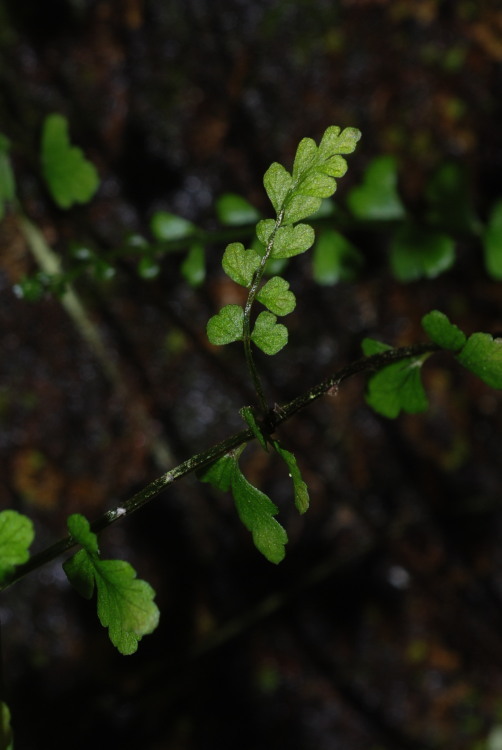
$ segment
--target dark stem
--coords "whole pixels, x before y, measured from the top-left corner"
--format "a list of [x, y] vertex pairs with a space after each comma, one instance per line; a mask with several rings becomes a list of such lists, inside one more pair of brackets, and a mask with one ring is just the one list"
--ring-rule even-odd
[[[122, 518], [128, 517], [156, 497], [170, 484], [195, 471], [200, 471], [230, 451], [254, 439], [254, 433], [249, 429], [235, 433], [223, 441], [188, 459], [156, 479], [118, 507], [108, 511], [90, 525], [93, 532], [98, 533]], [[288, 403], [267, 412], [266, 427], [269, 433], [273, 432], [278, 425], [283, 423], [312, 402], [340, 385], [343, 381], [356, 374], [379, 370], [390, 364], [404, 359], [438, 351], [440, 347], [432, 343], [425, 343], [412, 346], [393, 349], [358, 360], [348, 365]], [[58, 557], [78, 543], [71, 536], [67, 536], [39, 553], [34, 555], [25, 563], [17, 567], [9, 578], [0, 585], [0, 591], [26, 575]]]

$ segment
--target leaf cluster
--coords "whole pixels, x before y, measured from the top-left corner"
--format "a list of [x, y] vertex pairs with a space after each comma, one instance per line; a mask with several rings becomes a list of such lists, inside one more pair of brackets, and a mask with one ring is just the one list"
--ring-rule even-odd
[[142, 637], [153, 632], [157, 626], [159, 618], [159, 611], [153, 600], [156, 593], [147, 582], [136, 578], [136, 571], [129, 563], [119, 560], [103, 560], [100, 556], [97, 537], [90, 529], [90, 525], [86, 518], [79, 514], [73, 514], [68, 519], [68, 529], [74, 540], [83, 547], [63, 565], [65, 573], [74, 587], [83, 597], [90, 599], [97, 588], [97, 613], [101, 624], [108, 629], [110, 640], [120, 653], [127, 655], [135, 652]]
[[[502, 338], [493, 338], [490, 334], [477, 332], [468, 337], [440, 311], [434, 310], [422, 317], [422, 327], [437, 347], [452, 352], [459, 363], [475, 374], [488, 385], [496, 389], [502, 389]], [[421, 379], [422, 366], [429, 356], [430, 352], [425, 354], [402, 359], [384, 367], [371, 377], [368, 382], [366, 398], [368, 404], [377, 412], [389, 418], [395, 418], [402, 412], [413, 414], [425, 411], [429, 404]], [[363, 342], [363, 353], [368, 356], [391, 350], [386, 344], [366, 338]]]
[[[288, 259], [306, 251], [313, 245], [315, 237], [314, 229], [301, 221], [318, 211], [324, 199], [331, 197], [336, 189], [336, 178], [343, 177], [348, 166], [342, 155], [353, 153], [361, 133], [353, 127], [342, 130], [332, 125], [325, 132], [319, 144], [310, 138], [304, 138], [298, 146], [291, 173], [279, 163], [273, 163], [264, 175], [264, 186], [276, 214], [274, 218], [260, 220], [256, 226], [257, 248], [246, 248], [242, 243], [234, 242], [226, 246], [222, 261], [223, 270], [233, 281], [249, 290], [245, 306], [227, 305], [209, 320], [207, 327], [208, 339], [215, 345], [223, 345], [239, 340], [250, 341], [268, 355], [276, 355], [288, 342], [288, 332], [285, 325], [276, 320], [289, 314], [296, 308], [296, 298], [283, 276], [275, 275], [261, 285], [267, 262]], [[255, 299], [266, 309], [259, 313], [251, 328], [250, 313]]]
[[[242, 473], [239, 464], [239, 458], [244, 448], [242, 445], [239, 449], [230, 452], [215, 462], [205, 471], [199, 475], [200, 480], [211, 484], [224, 492], [231, 491], [239, 518], [252, 535], [255, 546], [269, 561], [277, 564], [282, 561], [285, 555], [285, 546], [288, 540], [286, 530], [275, 518], [279, 510], [268, 496], [249, 482]], [[303, 513], [308, 509], [309, 503], [308, 489], [302, 477], [294, 455], [281, 446], [279, 442], [274, 440], [271, 444], [286, 465], [293, 484], [294, 503], [299, 512]], [[267, 442], [249, 407], [245, 407], [244, 417], [251, 426], [262, 446], [266, 446]]]

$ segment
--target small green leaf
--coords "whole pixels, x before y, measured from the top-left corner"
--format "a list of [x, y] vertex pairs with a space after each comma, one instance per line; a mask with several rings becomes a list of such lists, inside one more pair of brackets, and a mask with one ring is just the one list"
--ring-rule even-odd
[[268, 451], [267, 439], [260, 427], [256, 419], [253, 408], [248, 406], [244, 406], [246, 407], [241, 408], [239, 412], [242, 417], [257, 439], [264, 450]]
[[491, 211], [487, 226], [483, 235], [484, 257], [486, 269], [490, 276], [496, 280], [502, 280], [502, 200], [499, 200], [494, 206]]
[[82, 514], [73, 514], [68, 517], [67, 522], [68, 529], [72, 537], [90, 554], [99, 554], [99, 549], [97, 535], [91, 531], [89, 521]]
[[273, 517], [278, 513], [278, 509], [270, 498], [247, 481], [236, 463], [232, 481], [232, 492], [239, 517], [248, 530], [252, 533], [253, 541], [258, 550], [271, 562], [276, 564], [282, 561], [285, 555], [285, 545], [288, 541], [285, 529]]
[[300, 180], [298, 185], [294, 190], [295, 195], [299, 195], [317, 198], [329, 198], [336, 190], [336, 183], [334, 179], [320, 170], [311, 170], [304, 178]]
[[269, 355], [273, 355], [277, 353], [287, 344], [288, 338], [288, 334], [287, 329], [284, 325], [276, 323], [277, 317], [269, 312], [264, 311], [259, 314], [255, 322], [255, 325], [251, 335], [251, 340], [265, 353]]
[[216, 202], [216, 211], [220, 223], [226, 226], [241, 226], [255, 223], [259, 220], [260, 216], [257, 210], [246, 200], [241, 196], [231, 193], [227, 193], [220, 196]]
[[64, 571], [70, 583], [80, 595], [86, 599], [91, 599], [93, 595], [95, 587], [95, 571], [92, 559], [92, 554], [82, 548], [63, 564]]
[[422, 326], [433, 342], [445, 349], [456, 351], [460, 350], [466, 342], [466, 336], [457, 326], [451, 323], [445, 314], [437, 310], [433, 310], [425, 315], [422, 319]]
[[303, 138], [300, 142], [297, 149], [294, 162], [293, 171], [293, 178], [296, 179], [310, 168], [316, 164], [318, 148], [314, 140], [310, 138]]
[[265, 219], [257, 223], [256, 229], [256, 233], [259, 241], [266, 247], [272, 234], [276, 226], [276, 222], [272, 219]]
[[396, 233], [391, 243], [390, 254], [390, 262], [393, 274], [400, 282], [409, 282], [424, 278], [434, 278], [450, 268], [453, 264], [455, 259], [455, 244], [453, 239], [447, 235], [422, 227], [416, 226], [408, 223], [402, 226]]
[[205, 253], [204, 246], [200, 243], [196, 242], [191, 245], [187, 254], [181, 265], [181, 274], [191, 287], [197, 287], [205, 280]]
[[0, 513], [0, 581], [12, 572], [17, 565], [24, 563], [29, 559], [29, 549], [34, 537], [34, 531], [33, 524], [29, 518], [13, 510], [5, 510]]
[[405, 210], [397, 192], [397, 162], [392, 156], [382, 156], [375, 159], [371, 162], [366, 171], [361, 185], [353, 188], [349, 193], [347, 201], [350, 209], [356, 218], [363, 220], [389, 220], [402, 219], [405, 215]]
[[296, 303], [295, 295], [289, 289], [289, 283], [281, 277], [275, 276], [267, 281], [257, 295], [257, 299], [273, 313], [277, 315], [282, 316], [289, 314], [295, 309]]
[[68, 208], [75, 203], [86, 203], [92, 198], [99, 186], [99, 178], [95, 166], [85, 158], [81, 149], [70, 145], [68, 130], [68, 123], [65, 117], [57, 114], [47, 116], [43, 126], [41, 150], [42, 171], [54, 201], [62, 208]]
[[382, 342], [369, 338], [364, 338], [361, 345], [365, 356], [371, 356], [377, 354], [382, 353], [391, 349], [390, 346]]
[[302, 195], [293, 195], [288, 201], [284, 212], [283, 221], [283, 225], [291, 224], [299, 221], [317, 212], [322, 204], [322, 198], [310, 197]]
[[225, 250], [222, 260], [222, 265], [225, 272], [233, 281], [245, 287], [251, 286], [254, 274], [260, 265], [261, 260], [259, 254], [255, 251], [251, 249], [245, 250], [243, 243], [234, 242], [228, 245]]
[[187, 238], [194, 234], [196, 227], [190, 222], [182, 217], [163, 211], [158, 211], [152, 217], [150, 221], [150, 226], [152, 233], [157, 240], [164, 241], [179, 240]]
[[319, 159], [329, 159], [332, 155], [339, 154], [346, 154], [353, 153], [357, 144], [361, 137], [361, 133], [358, 129], [351, 127], [347, 127], [340, 134], [340, 127], [336, 126], [331, 126], [326, 129], [319, 145]]
[[298, 224], [295, 226], [284, 226], [278, 229], [275, 236], [271, 256], [273, 258], [288, 258], [304, 252], [310, 248], [313, 244], [315, 239], [315, 233], [312, 227], [307, 224]]
[[421, 382], [420, 373], [423, 358], [410, 358], [388, 365], [374, 375], [369, 379], [366, 400], [371, 407], [380, 414], [389, 418], [396, 418], [401, 410], [413, 414], [426, 410], [428, 406], [428, 401]]
[[78, 592], [88, 599], [92, 597], [95, 586], [97, 591], [97, 612], [101, 624], [108, 629], [110, 640], [123, 655], [133, 654], [137, 649], [138, 643], [144, 635], [151, 633], [158, 626], [159, 612], [153, 600], [155, 592], [148, 583], [136, 578], [136, 571], [128, 562], [117, 560], [102, 560], [99, 556], [97, 537], [90, 529], [90, 525], [86, 518], [79, 514], [74, 514], [68, 518], [68, 528], [72, 537], [84, 547], [63, 565], [67, 577]]
[[238, 514], [242, 522], [252, 534], [254, 543], [258, 550], [271, 562], [278, 563], [284, 558], [285, 552], [284, 546], [287, 542], [287, 535], [284, 529], [274, 518], [278, 510], [272, 501], [263, 493], [248, 482], [243, 475], [238, 464], [238, 459], [243, 449], [242, 447], [225, 455], [210, 466], [200, 477], [202, 481], [209, 482], [218, 488], [224, 491], [231, 489]]
[[99, 564], [95, 564], [95, 573], [97, 592], [97, 612], [101, 624], [108, 629], [110, 640], [123, 655], [133, 654], [137, 649], [138, 643], [144, 635], [150, 634], [156, 629], [159, 619], [159, 611], [153, 600], [156, 592], [147, 582], [136, 578], [136, 571], [129, 563], [119, 560], [99, 560]]
[[236, 463], [245, 446], [243, 446], [225, 455], [211, 464], [208, 468], [198, 474], [200, 481], [209, 483], [218, 489], [225, 492], [231, 489], [232, 478]]
[[242, 339], [243, 333], [243, 328], [244, 312], [242, 307], [238, 305], [227, 305], [220, 310], [219, 313], [211, 317], [207, 325], [207, 334], [210, 342], [215, 345], [224, 345]]
[[155, 279], [159, 275], [160, 271], [160, 266], [158, 262], [152, 257], [146, 255], [142, 257], [137, 266], [138, 275], [142, 278], [148, 281]]
[[306, 512], [309, 506], [309, 496], [307, 486], [303, 479], [294, 454], [282, 447], [278, 441], [274, 441], [273, 445], [275, 449], [288, 466], [289, 474], [293, 481], [295, 505], [298, 511], [302, 514]]
[[356, 278], [358, 269], [362, 266], [363, 261], [360, 252], [342, 235], [334, 230], [329, 229], [322, 231], [314, 247], [313, 260], [313, 276], [316, 282], [323, 285], [332, 285], [340, 281], [351, 281]]
[[344, 176], [347, 171], [348, 167], [346, 160], [342, 157], [338, 155], [334, 155], [326, 161], [320, 165], [319, 170], [329, 176], [335, 178], [340, 178]]
[[486, 333], [474, 333], [467, 340], [465, 345], [457, 356], [458, 361], [468, 369], [474, 373], [491, 387], [498, 389], [502, 389], [502, 338], [494, 338], [490, 335]]
[[13, 734], [11, 724], [11, 714], [8, 705], [4, 702], [0, 700], [0, 750], [14, 750]]
[[277, 213], [281, 211], [285, 200], [292, 185], [292, 178], [288, 171], [283, 166], [276, 162], [274, 162], [267, 171], [264, 176], [264, 185], [268, 196], [273, 206]]

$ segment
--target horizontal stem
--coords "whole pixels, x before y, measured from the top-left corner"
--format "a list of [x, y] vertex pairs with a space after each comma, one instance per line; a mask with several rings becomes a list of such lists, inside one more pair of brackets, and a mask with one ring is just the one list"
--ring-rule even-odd
[[[255, 438], [253, 433], [249, 428], [236, 433], [206, 450], [193, 456], [156, 479], [115, 509], [107, 511], [91, 525], [91, 530], [97, 534], [118, 520], [129, 516], [159, 495], [167, 486], [189, 474], [203, 469], [230, 451]], [[343, 381], [356, 374], [375, 371], [400, 360], [437, 351], [441, 348], [431, 342], [412, 346], [393, 349], [367, 357], [362, 358], [346, 366], [285, 405], [276, 408], [267, 415], [266, 426], [271, 434], [278, 425], [290, 419], [296, 413], [323, 395], [340, 385]], [[72, 537], [67, 536], [44, 550], [34, 555], [25, 563], [16, 567], [11, 576], [0, 585], [0, 592], [24, 576], [56, 558], [78, 544]]]

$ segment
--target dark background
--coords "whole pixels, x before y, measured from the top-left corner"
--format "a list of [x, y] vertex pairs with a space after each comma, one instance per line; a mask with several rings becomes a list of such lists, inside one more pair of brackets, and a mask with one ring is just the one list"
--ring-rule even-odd
[[[296, 417], [280, 431], [285, 444], [296, 453], [311, 492], [312, 509], [300, 520], [292, 507], [289, 480], [273, 458], [251, 447], [242, 458], [246, 474], [276, 501], [290, 538], [286, 560], [276, 568], [259, 556], [227, 497], [188, 477], [100, 540], [104, 556], [127, 558], [156, 589], [162, 624], [133, 657], [118, 656], [96, 618], [94, 606], [72, 593], [57, 561], [3, 593], [1, 604], [4, 690], [12, 710], [18, 750], [101, 747], [164, 749], [404, 750], [411, 748], [494, 750], [502, 708], [501, 397], [441, 356], [424, 368], [431, 410], [391, 422], [373, 414], [364, 403], [364, 382], [356, 378]], [[19, 200], [64, 260], [73, 241], [84, 242], [103, 254], [119, 246], [130, 231], [149, 236], [149, 221], [156, 209], [177, 213], [208, 230], [218, 229], [213, 204], [220, 193], [233, 190], [268, 213], [261, 177], [273, 159], [289, 165], [301, 136], [320, 137], [329, 124], [358, 127], [364, 135], [335, 196], [340, 202], [374, 156], [393, 153], [400, 161], [400, 192], [410, 211], [420, 213], [426, 182], [437, 165], [452, 159], [467, 171], [474, 208], [482, 222], [500, 192], [502, 16], [497, 2], [421, 0], [272, 1], [218, 0], [5, 1], [0, 8], [0, 130], [12, 140]], [[126, 256], [118, 262], [115, 279], [105, 283], [84, 275], [76, 289], [103, 342], [115, 377], [83, 340], [59, 301], [48, 296], [33, 304], [14, 295], [13, 286], [37, 269], [11, 211], [0, 226], [0, 505], [28, 514], [36, 523], [35, 551], [63, 536], [67, 514], [78, 511], [92, 518], [120, 503], [163, 471], [242, 426], [237, 410], [252, 397], [240, 347], [211, 348], [204, 335], [205, 322], [235, 292], [221, 274], [222, 243], [207, 243], [207, 282], [196, 290], [183, 281], [179, 254], [163, 256], [159, 278], [143, 281]], [[289, 320], [290, 343], [285, 353], [259, 361], [271, 400], [285, 402], [359, 355], [361, 338], [372, 335], [397, 345], [421, 340], [420, 317], [437, 306], [466, 330], [502, 331], [501, 289], [485, 272], [478, 239], [458, 239], [456, 266], [436, 279], [399, 285], [387, 269], [387, 233], [366, 230], [351, 237], [365, 257], [358, 281], [320, 288], [313, 282], [308, 254], [295, 260], [286, 272], [300, 304]], [[43, 118], [53, 111], [68, 116], [72, 137], [97, 166], [103, 183], [91, 205], [64, 212], [54, 207], [39, 176], [38, 146]]]

